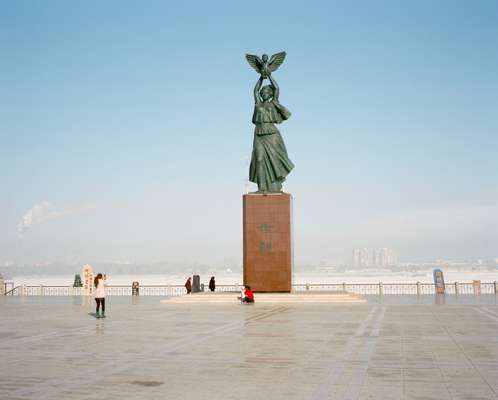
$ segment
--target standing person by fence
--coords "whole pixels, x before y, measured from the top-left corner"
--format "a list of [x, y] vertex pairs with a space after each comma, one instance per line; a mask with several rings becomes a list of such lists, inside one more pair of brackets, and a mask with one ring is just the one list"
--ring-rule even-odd
[[187, 291], [187, 294], [190, 294], [192, 290], [192, 284], [191, 279], [189, 276], [185, 284], [185, 287]]
[[[94, 279], [94, 285], [96, 289], [95, 291], [96, 311], [96, 318], [105, 318], [105, 299], [106, 295], [105, 290], [105, 285], [103, 277], [101, 273], [99, 273]], [[99, 314], [100, 305], [102, 308], [102, 314]]]
[[215, 290], [216, 285], [215, 284], [215, 278], [216, 277], [212, 276], [209, 282], [209, 288], [211, 292], [214, 292]]

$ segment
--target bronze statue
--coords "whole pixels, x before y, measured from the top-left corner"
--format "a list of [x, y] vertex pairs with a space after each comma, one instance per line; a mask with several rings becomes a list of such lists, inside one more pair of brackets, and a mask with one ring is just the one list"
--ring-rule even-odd
[[[254, 94], [255, 106], [252, 121], [255, 125], [253, 149], [249, 173], [249, 179], [258, 185], [258, 193], [278, 193], [282, 191], [282, 182], [295, 166], [288, 157], [286, 148], [282, 137], [276, 125], [291, 117], [291, 112], [279, 103], [279, 86], [271, 74], [283, 63], [286, 53], [282, 52], [273, 55], [268, 62], [268, 56], [264, 54], [261, 59], [257, 56], [247, 54], [246, 58], [251, 66], [261, 75], [254, 88]], [[264, 79], [269, 79], [270, 85], [262, 86]]]

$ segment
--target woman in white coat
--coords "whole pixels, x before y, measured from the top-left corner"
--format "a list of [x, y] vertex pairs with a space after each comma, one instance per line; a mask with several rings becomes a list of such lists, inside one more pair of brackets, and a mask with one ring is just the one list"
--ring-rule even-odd
[[[103, 277], [101, 273], [99, 273], [94, 279], [95, 292], [96, 310], [96, 318], [105, 318], [105, 296], [106, 298], [105, 289], [105, 285]], [[102, 314], [99, 314], [100, 305], [102, 308]]]

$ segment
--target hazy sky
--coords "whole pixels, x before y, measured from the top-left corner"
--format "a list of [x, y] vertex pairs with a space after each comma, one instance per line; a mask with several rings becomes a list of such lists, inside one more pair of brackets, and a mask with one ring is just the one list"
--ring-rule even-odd
[[160, 1], [17, 1], [3, 2], [0, 11], [0, 262], [11, 260], [19, 262], [117, 260], [144, 262], [163, 260], [193, 260], [210, 263], [242, 258], [242, 195], [245, 189], [252, 142], [252, 88], [258, 77], [245, 61], [244, 53], [288, 51], [287, 59], [275, 76], [281, 87], [280, 101], [294, 113], [280, 128], [295, 167], [284, 188], [294, 195], [295, 258], [297, 263], [347, 262], [353, 247], [392, 247], [403, 262], [438, 258], [465, 259], [498, 257], [498, 1], [331, 2], [247, 1], [174, 2]]

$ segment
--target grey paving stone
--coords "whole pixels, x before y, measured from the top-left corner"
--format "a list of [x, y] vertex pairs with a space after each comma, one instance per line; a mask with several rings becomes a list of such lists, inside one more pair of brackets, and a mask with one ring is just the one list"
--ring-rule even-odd
[[93, 300], [86, 298], [0, 298], [0, 400], [49, 399], [194, 399], [205, 398], [246, 400], [303, 399], [419, 399], [498, 399], [498, 307], [488, 298], [480, 304], [466, 299], [464, 304], [449, 300], [444, 305], [394, 296], [383, 302], [371, 301], [367, 304], [258, 304], [245, 306], [238, 303], [206, 304], [161, 304], [159, 298], [108, 298], [106, 320], [98, 320], [89, 315], [93, 310]]

